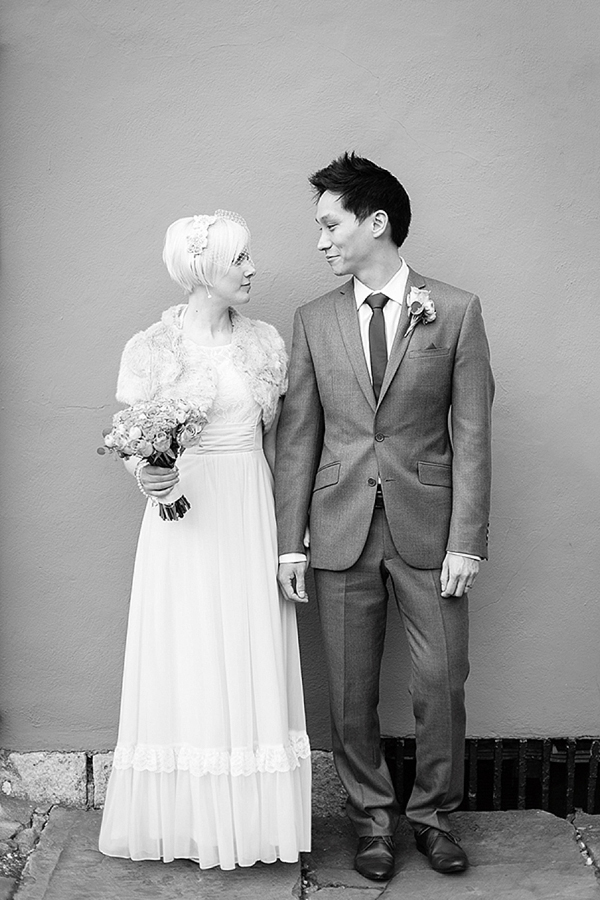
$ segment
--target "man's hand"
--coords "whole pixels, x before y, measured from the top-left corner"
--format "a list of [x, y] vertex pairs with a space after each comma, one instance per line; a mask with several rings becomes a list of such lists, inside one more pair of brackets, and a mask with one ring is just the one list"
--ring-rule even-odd
[[442, 597], [461, 597], [464, 593], [469, 591], [479, 571], [479, 561], [474, 559], [449, 552], [445, 558], [442, 567], [440, 580]]
[[285, 596], [288, 600], [296, 602], [308, 602], [308, 597], [305, 590], [305, 575], [308, 564], [306, 560], [301, 562], [281, 563], [278, 570], [278, 580]]

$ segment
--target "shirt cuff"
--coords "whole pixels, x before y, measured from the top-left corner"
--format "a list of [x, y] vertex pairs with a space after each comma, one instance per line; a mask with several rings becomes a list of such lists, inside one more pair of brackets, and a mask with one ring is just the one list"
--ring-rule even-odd
[[282, 564], [289, 563], [306, 562], [308, 557], [304, 554], [298, 553], [287, 553], [279, 556], [279, 563]]
[[453, 555], [456, 555], [476, 560], [482, 562], [482, 557], [471, 554], [464, 553], [459, 551], [452, 551], [448, 550], [447, 552]]

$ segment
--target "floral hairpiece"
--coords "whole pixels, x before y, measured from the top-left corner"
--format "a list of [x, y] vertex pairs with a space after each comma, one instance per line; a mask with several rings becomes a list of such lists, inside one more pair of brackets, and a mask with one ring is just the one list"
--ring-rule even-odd
[[188, 251], [195, 257], [199, 256], [206, 247], [208, 242], [208, 228], [215, 222], [217, 217], [214, 215], [200, 215], [194, 217], [191, 233], [187, 237]]
[[193, 217], [193, 223], [191, 227], [191, 234], [187, 235], [188, 252], [192, 254], [196, 257], [200, 255], [206, 247], [208, 243], [208, 228], [220, 218], [230, 220], [240, 225], [248, 230], [246, 222], [241, 216], [236, 213], [221, 209], [217, 209], [213, 215], [201, 215]]

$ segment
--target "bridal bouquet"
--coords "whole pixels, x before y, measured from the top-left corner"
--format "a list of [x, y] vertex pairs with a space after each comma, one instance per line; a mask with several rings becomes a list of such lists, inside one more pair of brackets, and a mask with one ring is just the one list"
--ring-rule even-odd
[[[201, 410], [182, 399], [158, 399], [138, 403], [116, 413], [113, 417], [112, 428], [104, 430], [104, 447], [98, 448], [98, 454], [113, 453], [122, 458], [138, 456], [152, 465], [173, 468], [177, 458], [185, 449], [199, 444], [203, 428], [208, 419]], [[160, 517], [165, 520], [176, 520], [182, 517], [190, 507], [189, 500], [183, 495], [171, 503], [158, 503]], [[138, 485], [144, 493], [139, 476], [139, 466], [135, 473]]]

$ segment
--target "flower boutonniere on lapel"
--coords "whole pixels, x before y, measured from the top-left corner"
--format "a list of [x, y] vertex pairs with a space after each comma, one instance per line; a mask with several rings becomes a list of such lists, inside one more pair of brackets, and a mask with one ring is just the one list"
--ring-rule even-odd
[[434, 303], [430, 298], [430, 291], [411, 287], [407, 300], [407, 304], [410, 316], [410, 324], [403, 337], [408, 337], [419, 323], [428, 324], [432, 322], [436, 319], [436, 312]]

